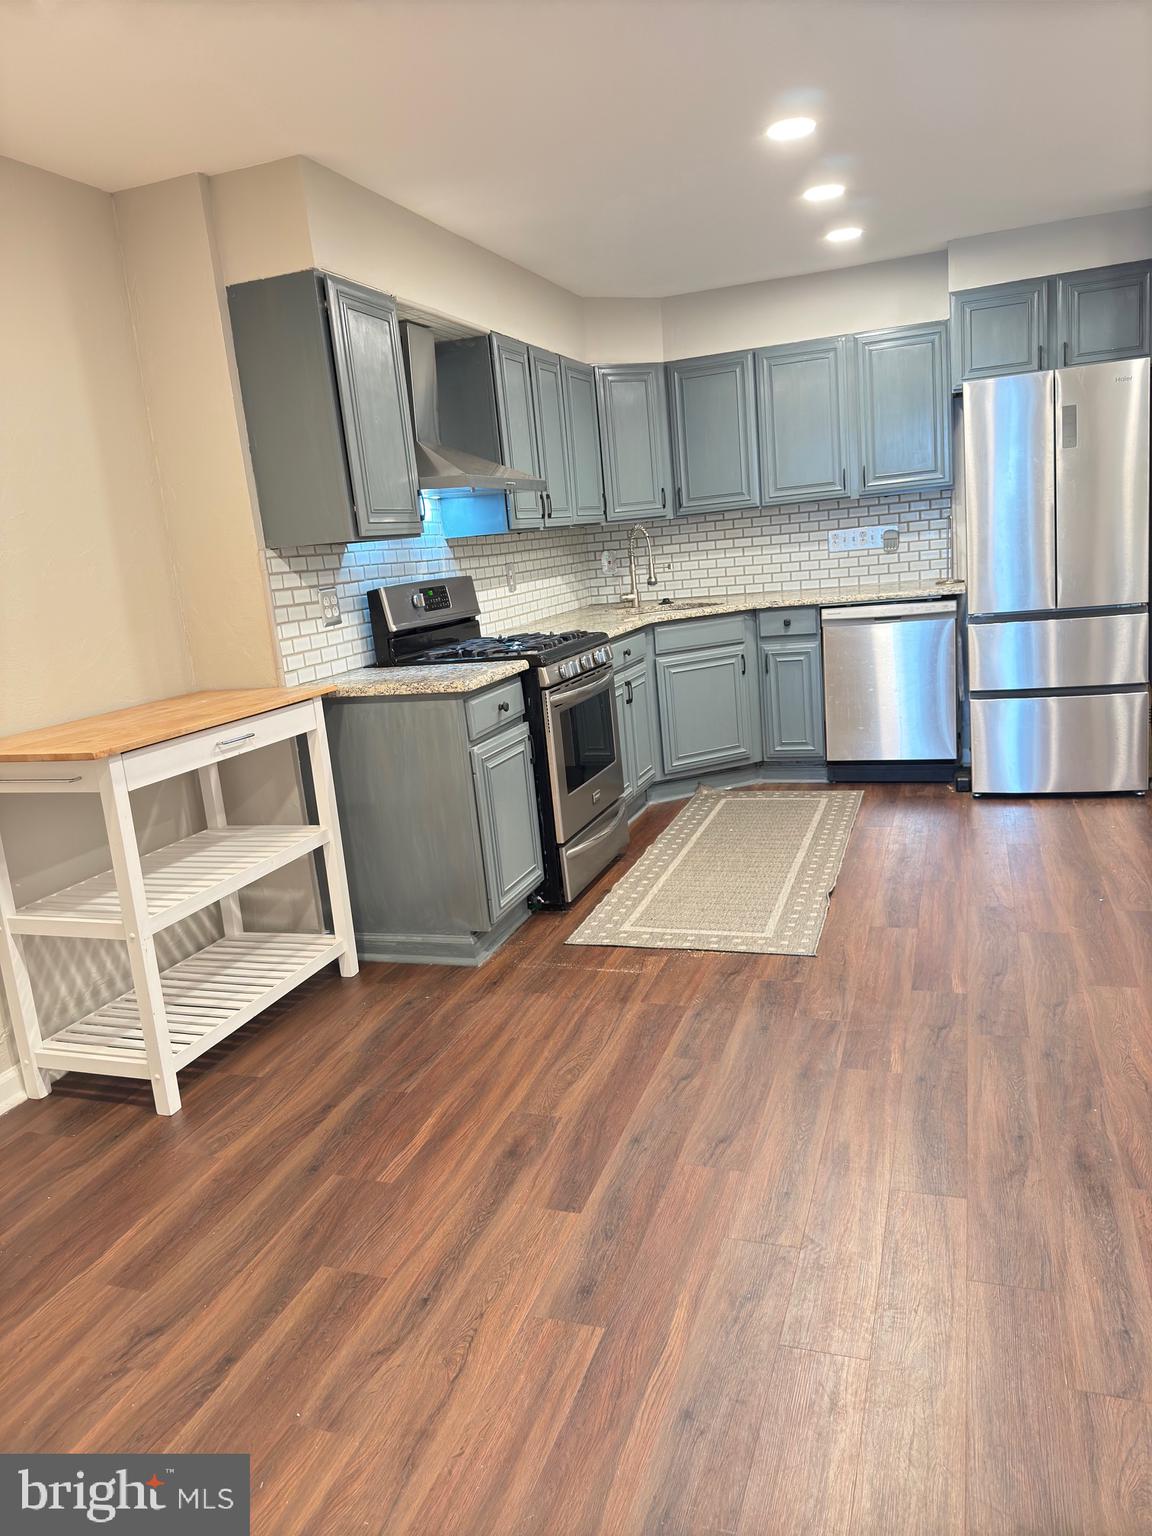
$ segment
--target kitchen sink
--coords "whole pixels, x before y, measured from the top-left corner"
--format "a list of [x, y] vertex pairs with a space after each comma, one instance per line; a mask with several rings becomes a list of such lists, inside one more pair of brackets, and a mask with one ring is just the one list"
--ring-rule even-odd
[[[681, 599], [642, 603], [639, 612], [642, 614], [647, 612], [716, 609], [725, 606], [722, 601], [708, 600]], [[633, 602], [618, 601], [605, 606], [618, 610], [636, 611]]]

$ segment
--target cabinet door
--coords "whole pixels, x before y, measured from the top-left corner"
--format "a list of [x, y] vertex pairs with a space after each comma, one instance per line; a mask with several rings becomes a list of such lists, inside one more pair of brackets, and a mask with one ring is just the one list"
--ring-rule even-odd
[[658, 748], [654, 697], [650, 673], [647, 666], [642, 664], [625, 673], [626, 704], [631, 744], [633, 785], [635, 792], [640, 792], [656, 779], [658, 771]]
[[751, 351], [674, 362], [666, 365], [670, 392], [671, 428], [676, 513], [756, 507], [761, 503], [756, 439], [754, 359]]
[[954, 293], [951, 297], [950, 331], [953, 387], [958, 389], [966, 380], [1042, 370], [1051, 366], [1048, 342], [1049, 280], [1040, 278]]
[[617, 675], [615, 682], [615, 696], [617, 724], [620, 736], [620, 758], [624, 779], [623, 796], [626, 801], [635, 793], [634, 750], [628, 706], [628, 692], [622, 675]]
[[608, 520], [624, 520], [670, 516], [670, 460], [666, 388], [663, 364], [636, 364], [597, 368], [597, 373]]
[[543, 874], [539, 822], [535, 791], [529, 729], [525, 723], [470, 749], [484, 867], [491, 916], [494, 922], [514, 903], [528, 895], [540, 884]]
[[547, 483], [545, 519], [547, 525], [568, 524], [574, 520], [570, 484], [570, 456], [567, 419], [560, 359], [554, 354], [530, 347], [529, 352], [538, 449], [542, 473]]
[[942, 322], [869, 333], [855, 337], [862, 489], [865, 494], [951, 484], [950, 398], [947, 359], [947, 324]]
[[765, 755], [767, 759], [823, 759], [824, 753], [823, 712], [819, 640], [797, 642], [766, 642], [761, 647], [763, 662], [765, 735]]
[[1057, 303], [1059, 346], [1057, 366], [1072, 366], [1149, 354], [1152, 347], [1152, 265], [1144, 262], [1063, 275], [1057, 279]]
[[414, 536], [421, 532], [415, 452], [395, 307], [385, 296], [330, 276], [326, 284], [335, 365], [357, 529], [365, 537]]
[[815, 496], [840, 496], [848, 494], [849, 448], [847, 377], [843, 337], [823, 341], [762, 349], [757, 356], [761, 473], [765, 504], [800, 501]]
[[561, 363], [567, 419], [570, 466], [569, 480], [574, 517], [577, 522], [602, 522], [605, 515], [605, 503], [595, 371], [591, 366], [562, 358]]
[[657, 684], [664, 771], [668, 775], [739, 765], [756, 760], [752, 738], [753, 709], [751, 702], [747, 645], [719, 647], [662, 657], [657, 659]]
[[[536, 431], [529, 351], [525, 343], [494, 333], [491, 338], [496, 402], [502, 459], [506, 466], [535, 475], [541, 474]], [[544, 524], [546, 504], [543, 492], [517, 491], [509, 495], [509, 522], [513, 528], [540, 528]]]

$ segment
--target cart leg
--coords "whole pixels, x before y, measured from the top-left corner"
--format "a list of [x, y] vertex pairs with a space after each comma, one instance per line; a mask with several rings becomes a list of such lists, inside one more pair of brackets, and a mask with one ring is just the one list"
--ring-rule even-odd
[[0, 845], [0, 969], [17, 1046], [24, 1088], [30, 1098], [43, 1098], [51, 1091], [49, 1077], [35, 1062], [35, 1052], [42, 1040], [38, 1016], [20, 936], [10, 933], [6, 920], [15, 912], [15, 904], [2, 845]]
[[346, 977], [356, 975], [359, 969], [355, 933], [348, 894], [346, 870], [322, 702], [319, 698], [314, 701], [315, 726], [306, 733], [308, 753], [319, 820], [330, 836], [322, 848], [335, 936], [344, 941], [345, 949], [339, 960], [340, 974]]
[[138, 844], [122, 760], [118, 757], [109, 759], [101, 779], [100, 793], [109, 845], [125, 926], [125, 937], [157, 1113], [170, 1115], [179, 1111], [180, 1101], [157, 960], [146, 903]]
[[[212, 763], [198, 769], [198, 775], [207, 826], [212, 829], [225, 828], [228, 824], [222, 795], [218, 764]], [[224, 933], [227, 938], [240, 937], [244, 933], [239, 895], [235, 893], [222, 899], [220, 903]]]

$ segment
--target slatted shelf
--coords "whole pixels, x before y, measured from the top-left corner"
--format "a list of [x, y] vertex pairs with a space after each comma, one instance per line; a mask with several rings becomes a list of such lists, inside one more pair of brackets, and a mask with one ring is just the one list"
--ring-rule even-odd
[[[344, 952], [344, 942], [330, 934], [253, 934], [221, 939], [160, 974], [174, 1068], [182, 1068]], [[40, 1067], [138, 1077], [149, 1077], [144, 1035], [134, 991], [129, 991], [43, 1041], [35, 1052]]]
[[[171, 925], [325, 844], [329, 834], [320, 826], [227, 826], [200, 832], [141, 857], [143, 881], [151, 934]], [[19, 908], [9, 920], [10, 931], [21, 934], [63, 937], [124, 938], [125, 932], [115, 874], [110, 870]]]

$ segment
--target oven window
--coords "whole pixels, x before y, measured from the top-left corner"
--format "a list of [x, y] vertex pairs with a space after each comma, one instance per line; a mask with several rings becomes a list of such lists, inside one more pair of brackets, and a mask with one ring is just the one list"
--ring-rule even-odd
[[567, 791], [572, 792], [612, 765], [616, 757], [616, 746], [613, 727], [612, 691], [610, 683], [601, 692], [561, 712], [558, 723]]

